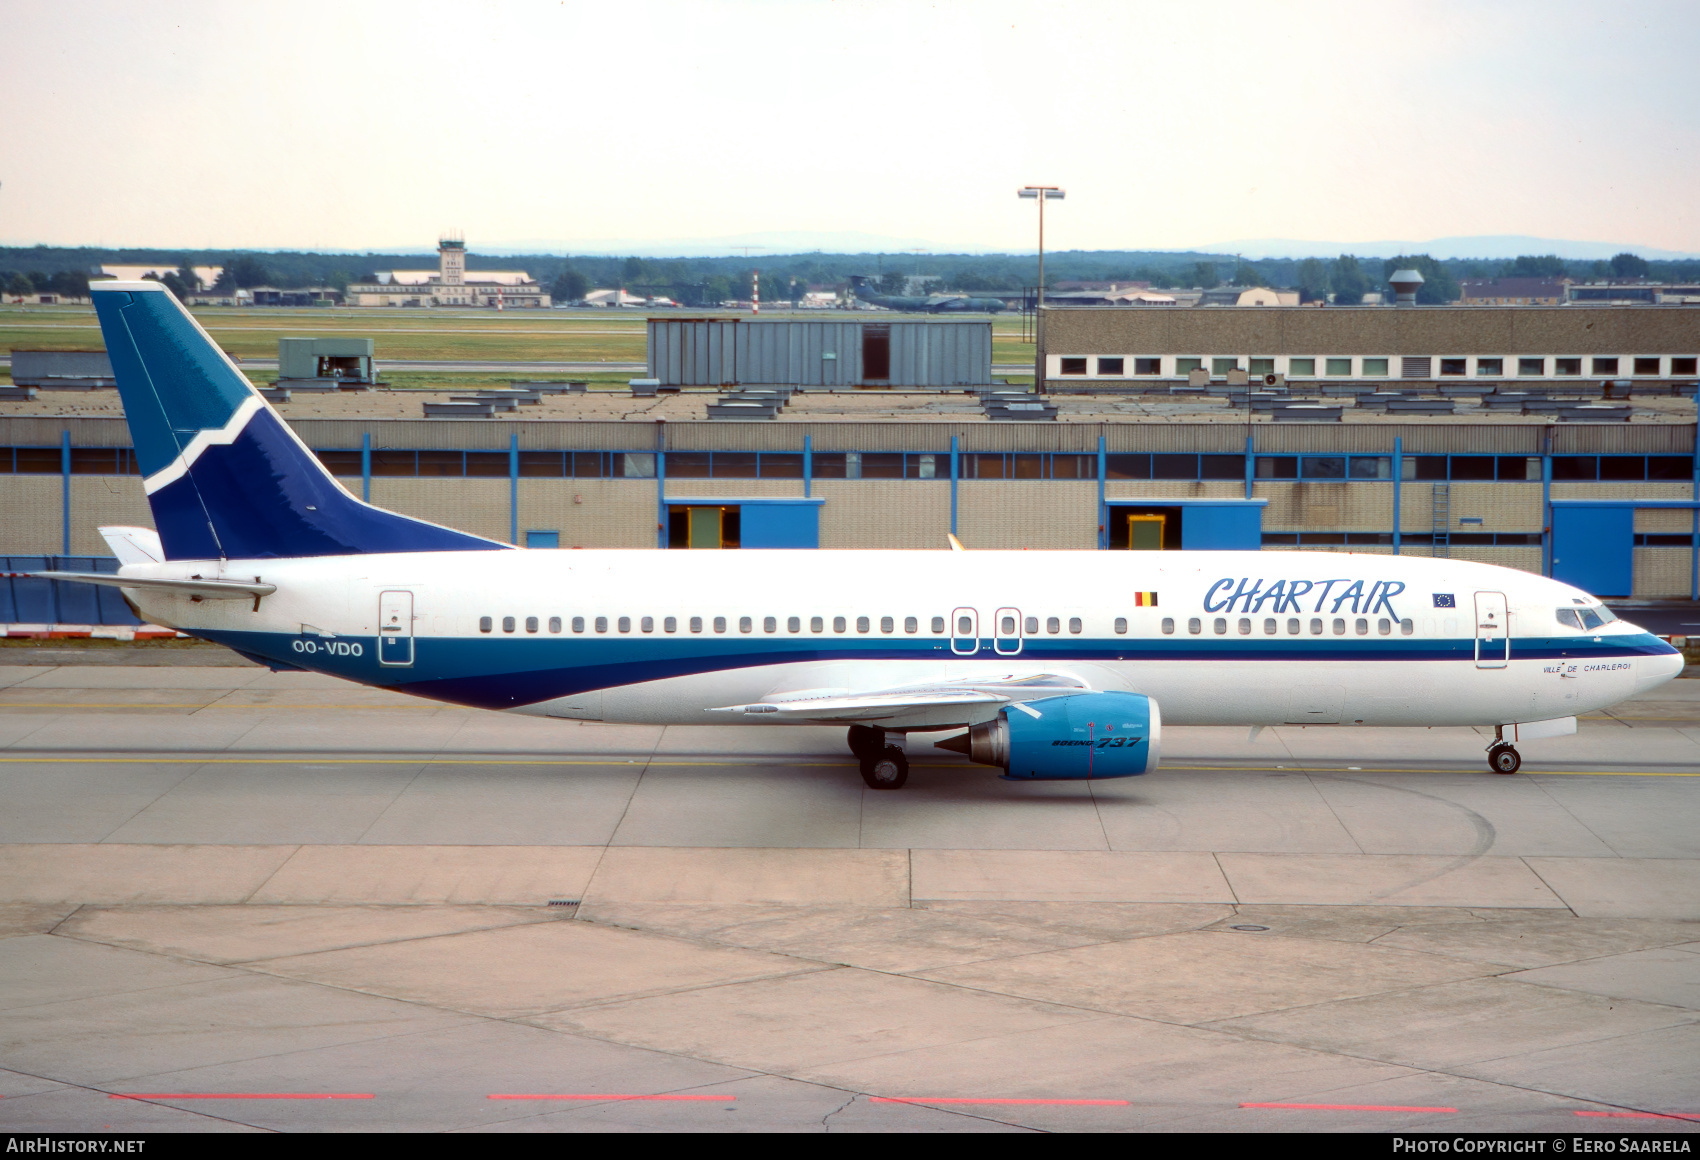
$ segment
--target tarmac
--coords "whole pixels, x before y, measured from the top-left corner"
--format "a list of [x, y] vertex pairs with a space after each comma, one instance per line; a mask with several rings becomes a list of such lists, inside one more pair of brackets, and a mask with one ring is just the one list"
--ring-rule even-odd
[[1146, 778], [1094, 783], [1012, 783], [915, 739], [910, 785], [894, 793], [865, 789], [836, 729], [654, 728], [538, 720], [460, 709], [251, 665], [0, 665], [0, 1128], [13, 1131], [504, 1130], [1147, 1130], [1666, 1133], [1700, 1130], [1700, 680], [1680, 680], [1584, 721], [1577, 736], [1525, 743], [1523, 774], [1488, 774], [1478, 730], [1166, 729], [1163, 768]]

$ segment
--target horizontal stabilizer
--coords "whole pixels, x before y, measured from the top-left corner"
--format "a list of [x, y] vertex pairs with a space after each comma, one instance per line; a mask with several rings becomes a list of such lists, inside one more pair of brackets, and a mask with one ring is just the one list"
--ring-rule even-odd
[[121, 565], [156, 563], [164, 562], [166, 558], [159, 534], [151, 528], [117, 526], [102, 526], [98, 530]]
[[30, 577], [81, 582], [119, 588], [143, 589], [211, 599], [252, 599], [269, 595], [276, 591], [276, 585], [256, 581], [250, 582], [226, 580], [138, 578], [102, 573], [85, 573], [54, 571], [27, 572]]

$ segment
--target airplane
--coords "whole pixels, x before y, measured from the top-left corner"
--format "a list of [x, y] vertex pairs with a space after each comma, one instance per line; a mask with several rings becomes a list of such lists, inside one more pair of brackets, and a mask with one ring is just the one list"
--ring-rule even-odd
[[[277, 670], [310, 670], [446, 703], [570, 720], [641, 724], [843, 726], [868, 787], [891, 791], [907, 782], [909, 734], [959, 731], [936, 743], [1017, 780], [1087, 780], [1138, 776], [1159, 766], [1162, 725], [1313, 726], [1491, 726], [1490, 770], [1518, 771], [1518, 741], [1574, 733], [1576, 717], [1660, 685], [1682, 671], [1681, 653], [1569, 584], [1508, 568], [1446, 559], [1299, 552], [789, 551], [528, 550], [383, 510], [353, 497], [327, 471], [185, 309], [157, 282], [104, 282], [91, 287], [156, 528], [102, 528], [121, 565], [117, 574], [34, 573], [118, 587], [140, 617], [222, 645]], [[902, 584], [869, 584], [869, 575], [902, 576]]]
[[995, 298], [979, 298], [956, 295], [902, 296], [876, 294], [870, 289], [868, 276], [851, 274], [850, 279], [856, 299], [875, 305], [902, 312], [920, 313], [973, 312], [995, 313], [1004, 309], [1003, 300]]

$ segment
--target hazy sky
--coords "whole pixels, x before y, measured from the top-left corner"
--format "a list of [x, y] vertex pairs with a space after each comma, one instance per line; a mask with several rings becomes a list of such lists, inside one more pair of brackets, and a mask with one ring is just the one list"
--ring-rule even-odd
[[474, 248], [545, 240], [571, 244], [844, 231], [923, 240], [935, 248], [1032, 248], [1035, 210], [1013, 192], [1027, 182], [1065, 185], [1069, 199], [1047, 212], [1047, 248], [1173, 248], [1260, 236], [1343, 241], [1514, 233], [1700, 251], [1700, 101], [1693, 95], [1700, 3], [1505, 3], [1061, 2], [556, 2], [91, 2], [0, 0], [0, 240], [7, 243], [427, 249], [443, 228], [460, 227]]

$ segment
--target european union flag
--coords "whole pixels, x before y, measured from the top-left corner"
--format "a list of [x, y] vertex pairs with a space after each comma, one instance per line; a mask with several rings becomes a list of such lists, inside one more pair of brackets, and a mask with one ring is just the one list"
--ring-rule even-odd
[[1434, 593], [1433, 598], [1434, 608], [1456, 608], [1455, 598], [1453, 594], [1448, 594]]

